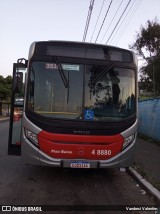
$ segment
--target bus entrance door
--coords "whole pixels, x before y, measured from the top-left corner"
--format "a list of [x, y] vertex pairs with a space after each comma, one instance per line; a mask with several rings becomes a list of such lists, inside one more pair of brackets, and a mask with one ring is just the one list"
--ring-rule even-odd
[[12, 92], [11, 102], [10, 117], [9, 131], [8, 146], [8, 154], [11, 155], [21, 155], [21, 133], [22, 121], [22, 117], [24, 102], [24, 95], [25, 83], [24, 85], [25, 76], [27, 65], [27, 60], [23, 59], [20, 59], [17, 61], [18, 62], [13, 64], [13, 73]]

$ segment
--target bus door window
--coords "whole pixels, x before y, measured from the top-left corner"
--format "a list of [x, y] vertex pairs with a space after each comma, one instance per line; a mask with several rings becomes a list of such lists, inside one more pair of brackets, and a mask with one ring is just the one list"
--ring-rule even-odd
[[[15, 85], [17, 85], [17, 86], [13, 92], [14, 96], [13, 94], [12, 97], [14, 100], [12, 106], [13, 104], [13, 112], [11, 112], [12, 118], [12, 131], [11, 145], [20, 145], [21, 138], [21, 134], [22, 118], [24, 103], [24, 97], [25, 83], [24, 85], [25, 79], [25, 73], [26, 69], [22, 68], [18, 68], [17, 67], [15, 76], [13, 77], [15, 82], [17, 76], [20, 74], [20, 79], [21, 77], [20, 83], [18, 83], [18, 80], [16, 83], [14, 82]], [[18, 85], [19, 84], [19, 87]]]
[[28, 108], [30, 109], [34, 109], [34, 88], [35, 80], [35, 76], [34, 71], [32, 66], [29, 78], [28, 91], [29, 91], [28, 96], [29, 96], [28, 99]]

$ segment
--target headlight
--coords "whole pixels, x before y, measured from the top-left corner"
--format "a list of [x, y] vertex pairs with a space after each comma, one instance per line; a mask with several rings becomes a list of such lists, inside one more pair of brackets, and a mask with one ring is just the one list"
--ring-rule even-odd
[[28, 130], [29, 129], [24, 128], [25, 135], [27, 138], [28, 139], [34, 144], [37, 146], [40, 146], [38, 144], [38, 140], [37, 135]]
[[131, 135], [128, 137], [124, 139], [124, 141], [122, 149], [123, 150], [128, 146], [134, 141], [135, 135], [133, 135], [135, 134]]

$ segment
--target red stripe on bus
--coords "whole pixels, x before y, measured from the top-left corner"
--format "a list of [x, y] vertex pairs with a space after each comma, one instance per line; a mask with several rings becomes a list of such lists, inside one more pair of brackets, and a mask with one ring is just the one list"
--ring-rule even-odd
[[101, 160], [105, 160], [110, 158], [114, 156], [120, 152], [121, 151], [124, 139], [123, 138], [120, 134], [112, 136], [101, 136], [87, 135], [89, 136], [83, 135], [59, 134], [50, 133], [43, 131], [38, 134], [38, 139], [41, 152], [42, 151], [48, 155], [54, 158], [71, 159], [78, 159]]

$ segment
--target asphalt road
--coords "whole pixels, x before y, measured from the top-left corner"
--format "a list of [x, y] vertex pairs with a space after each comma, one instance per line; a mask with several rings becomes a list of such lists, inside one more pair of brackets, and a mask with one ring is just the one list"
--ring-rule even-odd
[[[118, 169], [84, 169], [86, 170], [56, 168], [26, 165], [22, 162], [20, 157], [12, 156], [7, 156], [8, 128], [9, 124], [6, 122], [0, 122], [0, 205], [7, 205], [135, 205], [155, 205], [155, 203], [150, 196], [147, 195], [126, 172], [122, 172]], [[116, 213], [114, 212], [106, 212], [94, 211], [76, 212], [56, 211], [53, 213]], [[128, 213], [156, 213], [152, 211], [143, 212], [139, 211], [132, 211]], [[118, 213], [125, 213], [124, 211], [122, 212], [115, 212]]]

